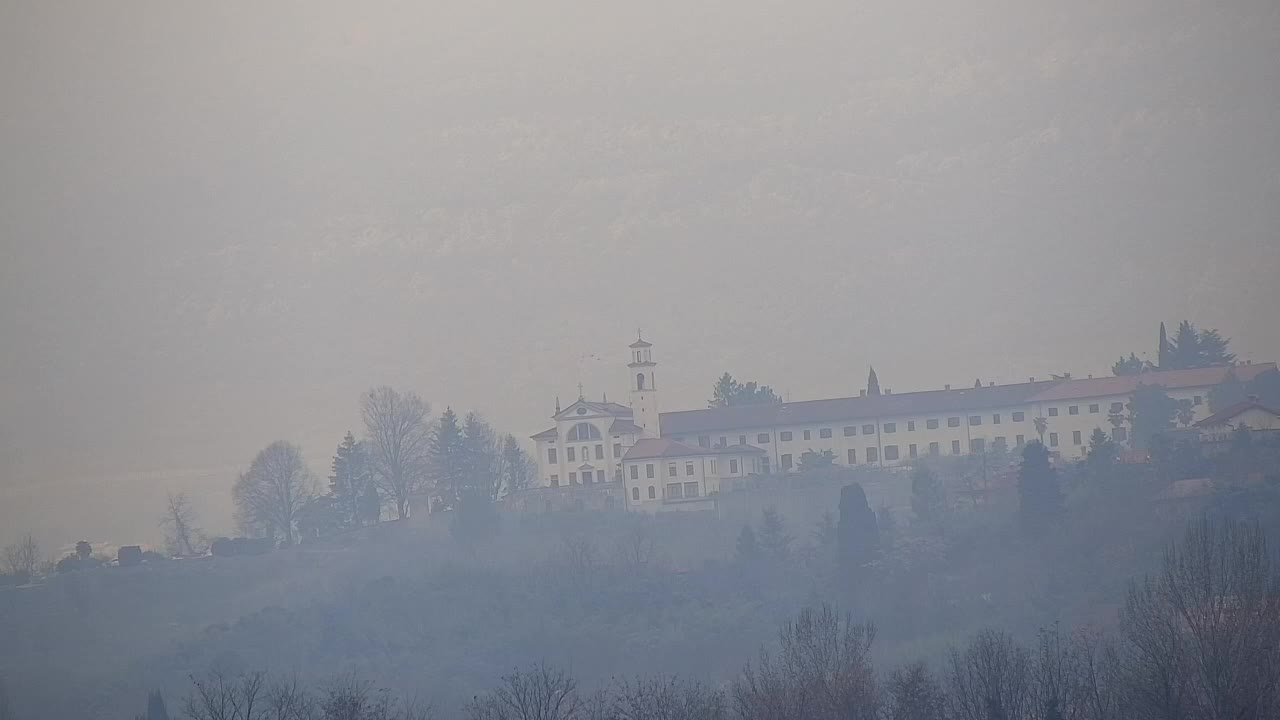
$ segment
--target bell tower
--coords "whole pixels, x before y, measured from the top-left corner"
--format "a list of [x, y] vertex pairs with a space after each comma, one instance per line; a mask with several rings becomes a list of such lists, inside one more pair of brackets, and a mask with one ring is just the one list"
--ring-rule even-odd
[[655, 373], [656, 364], [652, 358], [652, 344], [643, 340], [638, 331], [638, 340], [630, 345], [630, 360], [628, 364], [630, 379], [631, 406], [633, 413], [633, 423], [642, 429], [645, 437], [660, 438], [659, 419]]

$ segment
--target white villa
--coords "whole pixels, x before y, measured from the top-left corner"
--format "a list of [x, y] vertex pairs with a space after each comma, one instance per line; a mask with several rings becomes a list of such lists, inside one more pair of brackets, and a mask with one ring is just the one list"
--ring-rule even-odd
[[542, 486], [551, 487], [621, 482], [627, 509], [648, 511], [683, 509], [717, 493], [725, 480], [776, 471], [793, 471], [804, 451], [830, 452], [838, 464], [889, 466], [904, 464], [921, 455], [958, 455], [980, 452], [997, 445], [1012, 448], [1042, 436], [1047, 447], [1062, 458], [1083, 458], [1090, 433], [1098, 427], [1123, 444], [1127, 439], [1125, 405], [1139, 383], [1163, 386], [1170, 397], [1190, 402], [1193, 423], [1210, 417], [1207, 394], [1231, 372], [1243, 383], [1277, 367], [1272, 363], [1149, 372], [1134, 376], [1036, 381], [903, 393], [863, 394], [853, 397], [667, 412], [660, 412], [653, 346], [640, 338], [630, 346], [629, 376], [630, 405], [581, 398], [553, 415], [554, 426], [533, 436]]

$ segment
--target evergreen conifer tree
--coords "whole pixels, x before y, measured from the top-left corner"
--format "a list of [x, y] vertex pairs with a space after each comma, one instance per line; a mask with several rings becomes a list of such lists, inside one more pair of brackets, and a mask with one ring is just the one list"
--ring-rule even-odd
[[716, 381], [713, 387], [713, 395], [709, 403], [709, 407], [726, 407], [734, 404], [740, 390], [740, 386], [730, 373], [726, 372]]
[[476, 412], [469, 412], [464, 420], [458, 443], [461, 465], [453, 493], [454, 513], [452, 517], [451, 531], [456, 539], [466, 543], [471, 543], [490, 538], [497, 530], [498, 522], [497, 511], [494, 505], [495, 485], [498, 481], [496, 440], [492, 428]]
[[1225, 338], [1215, 329], [1200, 331], [1197, 338], [1197, 359], [1199, 367], [1227, 365], [1234, 363], [1236, 355], [1227, 351], [1229, 339]]
[[1139, 374], [1150, 369], [1149, 363], [1138, 358], [1135, 354], [1131, 352], [1128, 358], [1121, 357], [1112, 367], [1113, 375], [1118, 376], [1126, 376]]
[[508, 434], [503, 437], [500, 454], [500, 464], [501, 472], [500, 483], [496, 490], [495, 500], [510, 494], [527, 489], [531, 484], [536, 471], [536, 463], [526, 450], [522, 448], [514, 435]]
[[1108, 465], [1117, 461], [1118, 447], [1112, 438], [1100, 428], [1095, 428], [1089, 438], [1087, 461], [1091, 464], [1098, 465]]
[[372, 480], [372, 468], [365, 446], [356, 440], [352, 432], [348, 430], [342, 442], [337, 448], [331, 464], [331, 473], [329, 477], [329, 492], [344, 525], [361, 525], [359, 509], [360, 501]]
[[1221, 382], [1211, 388], [1208, 394], [1208, 400], [1211, 412], [1219, 412], [1246, 399], [1247, 393], [1246, 384], [1240, 381], [1234, 370], [1229, 369]]
[[790, 544], [793, 540], [792, 536], [786, 533], [783, 520], [776, 508], [771, 506], [763, 511], [762, 516], [761, 528], [758, 538], [759, 548], [773, 559], [782, 560], [788, 556]]
[[1280, 409], [1280, 371], [1272, 369], [1261, 373], [1246, 384], [1246, 399], [1250, 396], [1256, 398], [1259, 403], [1269, 408]]
[[933, 522], [939, 520], [944, 512], [945, 504], [945, 495], [940, 481], [928, 465], [918, 461], [912, 470], [911, 481], [912, 494], [911, 499], [911, 507], [916, 520], [923, 522]]
[[1132, 442], [1134, 447], [1143, 448], [1150, 448], [1155, 437], [1160, 434], [1173, 429], [1179, 403], [1167, 395], [1162, 385], [1148, 385], [1140, 383], [1135, 390], [1127, 406], [1129, 424], [1132, 430]]
[[1159, 327], [1158, 352], [1158, 369], [1165, 370], [1171, 369], [1170, 347], [1165, 324], [1162, 320]]
[[456, 413], [447, 407], [437, 423], [429, 445], [428, 456], [437, 492], [447, 507], [453, 507], [464, 485], [467, 466], [463, 436]]
[[735, 556], [738, 562], [746, 564], [753, 564], [759, 561], [762, 555], [760, 546], [755, 533], [749, 524], [744, 525], [737, 539], [736, 544]]
[[1175, 338], [1165, 342], [1167, 357], [1163, 360], [1161, 369], [1184, 369], [1228, 365], [1233, 363], [1236, 356], [1228, 351], [1229, 339], [1224, 337], [1215, 329], [1199, 331], [1188, 320], [1183, 320], [1179, 325]]
[[859, 483], [851, 483], [841, 489], [837, 529], [841, 564], [847, 570], [853, 570], [862, 566], [873, 559], [879, 547], [879, 533], [876, 516], [869, 506], [865, 492]]
[[881, 395], [881, 390], [877, 375], [873, 367], [870, 366], [867, 384], [866, 393], [869, 396], [877, 396]]
[[1061, 514], [1063, 500], [1056, 471], [1051, 467], [1049, 452], [1041, 442], [1033, 441], [1024, 445], [1019, 473], [1019, 486], [1020, 513], [1025, 530], [1039, 532]]
[[360, 525], [367, 526], [376, 524], [380, 521], [382, 500], [375, 483], [369, 483], [359, 498], [357, 513]]
[[157, 690], [149, 693], [146, 720], [169, 720], [169, 715], [161, 693]]

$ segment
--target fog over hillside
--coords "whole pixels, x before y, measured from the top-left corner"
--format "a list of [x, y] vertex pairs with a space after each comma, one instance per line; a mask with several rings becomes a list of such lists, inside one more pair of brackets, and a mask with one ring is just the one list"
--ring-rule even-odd
[[1153, 320], [1189, 317], [1234, 338], [1240, 359], [1280, 359], [1276, 279], [1280, 274], [1280, 6], [1268, 0], [1211, 3], [1132, 0], [1071, 2], [773, 1], [550, 2], [6, 3], [0, 14], [0, 541], [30, 528], [48, 546], [74, 541], [70, 534], [153, 541], [162, 490], [182, 486], [204, 495], [211, 528], [230, 530], [229, 486], [257, 449], [280, 437], [300, 444], [318, 471], [345, 430], [359, 426], [358, 395], [376, 383], [416, 390], [435, 407], [473, 406], [520, 437], [542, 429], [556, 396], [623, 394], [625, 347], [639, 326], [662, 347], [665, 410], [700, 407], [723, 370], [769, 383], [791, 400], [857, 394], [871, 363], [894, 391], [1064, 372], [1105, 374], [1117, 354], [1154, 347]]

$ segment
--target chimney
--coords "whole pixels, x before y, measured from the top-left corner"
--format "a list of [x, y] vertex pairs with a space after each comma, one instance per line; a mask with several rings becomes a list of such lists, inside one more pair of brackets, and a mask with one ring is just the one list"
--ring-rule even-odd
[[866, 390], [864, 389], [863, 388], [860, 392], [859, 397], [865, 398], [867, 394]]
[[946, 384], [944, 387], [944, 390], [951, 390], [951, 386], [950, 384]]
[[1029, 378], [1029, 382], [1032, 383], [1036, 382], [1035, 381], [1035, 377], [1033, 376]]
[[995, 382], [993, 381], [989, 381], [988, 386], [989, 387], [993, 387], [995, 386]]
[[1088, 374], [1087, 378], [1089, 379], [1093, 379], [1093, 375], [1092, 374]]

